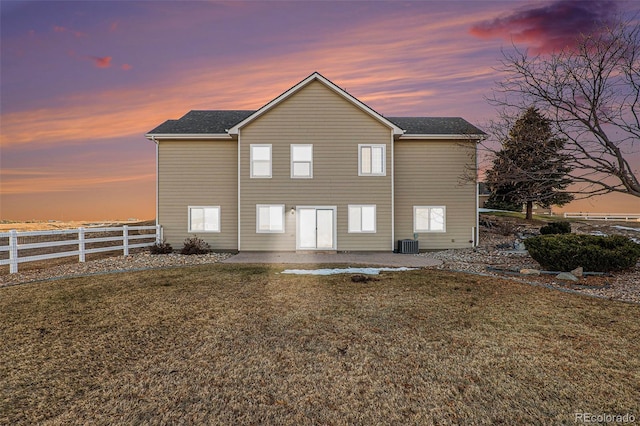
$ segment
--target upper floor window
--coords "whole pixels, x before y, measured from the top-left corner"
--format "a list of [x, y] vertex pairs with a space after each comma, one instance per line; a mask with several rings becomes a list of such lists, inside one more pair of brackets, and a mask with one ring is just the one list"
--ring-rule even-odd
[[188, 232], [220, 232], [220, 206], [188, 206], [188, 212], [189, 216], [188, 221]]
[[414, 206], [414, 232], [445, 232], [446, 228], [446, 210], [444, 206]]
[[348, 233], [376, 233], [376, 205], [348, 205]]
[[272, 144], [251, 144], [250, 147], [250, 173], [251, 178], [271, 178], [272, 174]]
[[367, 145], [363, 144], [359, 144], [358, 147], [359, 152], [358, 156], [359, 166], [359, 176], [386, 176], [385, 153], [386, 148], [384, 144], [373, 144]]
[[291, 144], [291, 178], [313, 178], [313, 145], [303, 145]]

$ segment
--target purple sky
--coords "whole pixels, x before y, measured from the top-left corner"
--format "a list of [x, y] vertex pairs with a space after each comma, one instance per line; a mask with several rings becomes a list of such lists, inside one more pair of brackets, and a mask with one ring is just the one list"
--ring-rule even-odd
[[[131, 217], [152, 219], [155, 211], [155, 146], [142, 135], [166, 119], [178, 118], [191, 109], [256, 109], [316, 70], [384, 115], [461, 116], [479, 126], [494, 116], [494, 110], [483, 98], [491, 93], [502, 48], [509, 49], [513, 43], [541, 54], [561, 45], [580, 31], [588, 31], [595, 21], [608, 20], [616, 11], [632, 11], [638, 4], [617, 2], [422, 1], [333, 2], [95, 1], [1, 1], [1, 94], [0, 219], [11, 220], [46, 219], [71, 220], [125, 219]], [[611, 197], [606, 205], [594, 200], [568, 209], [600, 211], [640, 211], [640, 202], [636, 197]]]

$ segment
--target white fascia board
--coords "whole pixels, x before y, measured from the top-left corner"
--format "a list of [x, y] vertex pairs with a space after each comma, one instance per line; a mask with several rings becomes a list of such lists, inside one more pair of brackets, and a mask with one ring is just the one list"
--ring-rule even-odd
[[173, 140], [212, 140], [216, 139], [229, 140], [233, 139], [229, 134], [223, 133], [225, 134], [146, 134], [145, 137], [150, 140], [172, 139]]
[[400, 137], [400, 140], [414, 139], [421, 140], [471, 140], [480, 141], [486, 139], [487, 135], [473, 134], [405, 134]]
[[345, 91], [317, 72], [314, 73], [283, 93], [279, 96], [263, 106], [248, 117], [228, 130], [230, 135], [237, 134], [238, 130], [244, 126], [262, 115], [297, 92], [310, 83], [315, 80], [319, 81], [339, 95], [383, 124], [393, 129], [394, 135], [403, 135], [405, 131], [397, 126], [356, 98]]

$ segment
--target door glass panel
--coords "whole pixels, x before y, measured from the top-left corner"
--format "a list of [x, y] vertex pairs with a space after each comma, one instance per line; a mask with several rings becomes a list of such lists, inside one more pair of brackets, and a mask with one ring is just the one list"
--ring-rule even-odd
[[300, 248], [316, 248], [316, 213], [315, 209], [298, 209], [299, 233], [299, 240]]
[[333, 248], [333, 210], [317, 210], [317, 248]]

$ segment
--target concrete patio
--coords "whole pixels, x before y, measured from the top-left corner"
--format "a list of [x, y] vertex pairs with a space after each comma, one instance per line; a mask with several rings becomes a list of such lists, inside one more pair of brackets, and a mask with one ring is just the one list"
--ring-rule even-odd
[[395, 267], [432, 267], [440, 265], [442, 262], [428, 256], [420, 255], [388, 253], [374, 252], [355, 252], [328, 254], [329, 253], [313, 253], [279, 252], [241, 252], [236, 255], [222, 261], [222, 263], [235, 263], [258, 264], [264, 263], [281, 264], [336, 264], [359, 265], [369, 265]]

